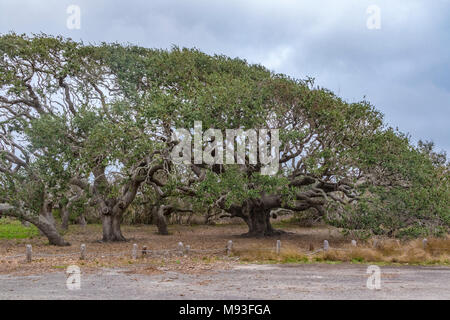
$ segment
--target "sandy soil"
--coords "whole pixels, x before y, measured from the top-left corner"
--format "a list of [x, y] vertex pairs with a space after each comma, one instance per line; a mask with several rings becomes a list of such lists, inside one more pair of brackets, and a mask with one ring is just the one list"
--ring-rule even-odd
[[206, 299], [373, 299], [450, 299], [450, 268], [442, 267], [381, 267], [381, 288], [377, 290], [369, 290], [366, 285], [368, 275], [366, 274], [367, 266], [346, 264], [334, 265], [325, 264], [313, 265], [236, 265], [226, 270], [210, 270], [202, 273], [192, 274], [161, 269], [159, 273], [150, 275], [136, 274], [125, 269], [103, 269], [87, 274], [81, 273], [81, 289], [69, 291], [66, 287], [66, 276], [63, 270], [57, 272], [25, 276], [0, 275], [0, 299]]
[[[155, 226], [123, 226], [123, 232], [128, 241], [120, 243], [101, 243], [101, 226], [89, 225], [85, 229], [73, 225], [65, 237], [73, 245], [61, 248], [48, 245], [44, 237], [20, 240], [0, 240], [0, 299], [450, 299], [450, 267], [381, 266], [381, 290], [369, 290], [366, 286], [368, 264], [313, 264], [309, 263], [293, 264], [257, 264], [245, 263], [241, 256], [227, 256], [224, 251], [228, 240], [233, 240], [233, 248], [236, 252], [259, 249], [270, 249], [273, 253], [277, 239], [281, 239], [283, 250], [306, 251], [322, 247], [324, 238], [328, 240], [332, 248], [349, 246], [350, 240], [335, 230], [324, 227], [304, 228], [292, 226], [283, 228], [291, 233], [274, 238], [251, 239], [239, 236], [247, 231], [245, 226], [237, 225], [203, 226], [170, 226], [170, 236], [157, 236]], [[67, 267], [71, 265], [78, 265], [81, 270], [81, 290], [68, 290], [66, 286]], [[25, 244], [33, 244], [33, 259], [31, 263], [25, 263]], [[192, 247], [189, 254], [180, 256], [176, 250], [179, 242]], [[80, 261], [80, 244], [87, 244], [87, 258]], [[131, 259], [133, 243], [139, 244], [138, 260]], [[145, 246], [150, 252], [143, 257], [141, 250]]]

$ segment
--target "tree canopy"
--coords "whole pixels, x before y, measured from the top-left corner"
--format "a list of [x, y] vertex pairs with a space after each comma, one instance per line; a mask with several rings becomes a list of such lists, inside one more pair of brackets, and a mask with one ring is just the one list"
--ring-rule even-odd
[[[124, 215], [137, 196], [152, 198], [158, 223], [164, 233], [164, 213], [174, 210], [173, 199], [183, 199], [194, 211], [205, 212], [205, 208], [221, 210], [228, 216], [241, 218], [248, 224], [250, 236], [266, 236], [281, 233], [271, 227], [270, 218], [274, 210], [282, 208], [296, 213], [307, 210], [316, 217], [336, 226], [364, 234], [385, 234], [393, 236], [414, 236], [446, 233], [450, 225], [449, 198], [449, 165], [444, 154], [434, 152], [432, 143], [411, 144], [409, 137], [386, 125], [381, 114], [367, 100], [349, 104], [329, 90], [315, 86], [313, 79], [300, 80], [272, 72], [261, 66], [220, 55], [211, 56], [194, 49], [174, 47], [170, 50], [149, 49], [131, 45], [111, 44], [89, 45], [43, 34], [31, 36], [11, 34], [0, 36], [0, 192], [1, 212], [35, 223], [53, 244], [66, 244], [56, 229], [52, 216], [53, 206], [65, 207], [75, 199], [83, 199], [86, 206], [96, 208], [102, 220], [104, 241], [124, 241], [120, 226]], [[261, 175], [261, 163], [253, 163], [248, 148], [241, 164], [176, 163], [172, 152], [180, 142], [173, 132], [180, 127], [192, 132], [195, 121], [201, 121], [203, 128], [246, 130], [279, 129], [279, 165], [275, 175]], [[201, 148], [215, 156], [217, 151], [207, 146], [217, 138], [205, 137]]]

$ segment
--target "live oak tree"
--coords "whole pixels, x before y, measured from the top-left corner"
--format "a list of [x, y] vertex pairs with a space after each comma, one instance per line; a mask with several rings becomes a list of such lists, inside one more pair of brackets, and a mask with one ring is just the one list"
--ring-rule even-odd
[[57, 184], [51, 171], [47, 169], [48, 162], [45, 156], [36, 151], [31, 150], [25, 146], [20, 146], [20, 139], [16, 138], [19, 135], [13, 126], [8, 126], [0, 124], [0, 215], [15, 217], [23, 221], [28, 221], [37, 227], [48, 239], [50, 244], [54, 245], [63, 246], [70, 245], [63, 238], [59, 232], [56, 225], [52, 210], [56, 202], [60, 199], [62, 190]]
[[[430, 225], [437, 225], [442, 228], [448, 229], [448, 171], [431, 165], [428, 156], [415, 149], [403, 135], [384, 125], [382, 115], [368, 102], [347, 103], [326, 89], [315, 87], [312, 80], [301, 81], [270, 72], [258, 65], [248, 65], [245, 61], [218, 56], [211, 57], [194, 50], [179, 50], [175, 48], [171, 53], [165, 53], [164, 72], [160, 78], [161, 82], [166, 84], [170, 102], [167, 108], [174, 116], [170, 127], [193, 128], [194, 121], [202, 121], [203, 128], [235, 129], [279, 128], [281, 140], [279, 170], [275, 176], [261, 176], [261, 164], [251, 164], [247, 153], [245, 165], [213, 164], [191, 164], [189, 168], [192, 174], [188, 191], [202, 204], [215, 205], [228, 212], [230, 217], [241, 217], [249, 227], [248, 235], [259, 236], [277, 234], [270, 224], [270, 214], [273, 209], [284, 208], [294, 211], [314, 210], [318, 216], [330, 223], [338, 224], [333, 213], [339, 212], [341, 217], [349, 217], [365, 203], [374, 203], [382, 193], [388, 194], [408, 209], [400, 213], [398, 206], [385, 206], [389, 216], [407, 216], [408, 224], [425, 225], [417, 213], [419, 209], [406, 200], [416, 199], [420, 203], [421, 195], [413, 190], [423, 185], [423, 179], [429, 182], [429, 192], [435, 193], [434, 201], [420, 211], [428, 210]], [[394, 230], [405, 228], [405, 224], [394, 225], [388, 215], [378, 216], [376, 206], [364, 206], [364, 212], [359, 211], [361, 217], [372, 217], [372, 224], [360, 225], [360, 229], [377, 231], [373, 224], [383, 225], [392, 234]], [[348, 221], [339, 225], [344, 228], [356, 228]], [[422, 181], [412, 174], [418, 170], [422, 172]], [[429, 228], [423, 228], [423, 232], [430, 232]], [[410, 161], [414, 158], [423, 160]], [[395, 191], [401, 190], [402, 195]]]
[[39, 68], [39, 64], [34, 57], [40, 55], [39, 50], [29, 50], [13, 36], [5, 36], [0, 39], [0, 166], [0, 198], [2, 203], [0, 209], [0, 214], [12, 216], [36, 225], [39, 229], [49, 240], [50, 244], [59, 245], [69, 245], [58, 232], [53, 215], [52, 210], [64, 191], [64, 174], [58, 176], [57, 172], [64, 172], [63, 163], [53, 157], [48, 147], [43, 148], [33, 145], [29, 135], [32, 124], [38, 118], [46, 115], [49, 111], [39, 98], [43, 93], [34, 89], [33, 84], [37, 82], [44, 86], [45, 80], [41, 77], [35, 78], [35, 69]]
[[[166, 144], [164, 160], [166, 174], [174, 175], [173, 162], [166, 154], [171, 148], [173, 128], [185, 128], [192, 131], [195, 121], [202, 121], [203, 128], [230, 129], [254, 129], [281, 128], [280, 171], [273, 177], [260, 176], [261, 164], [250, 164], [247, 157], [245, 165], [198, 164], [192, 159], [191, 164], [182, 165], [187, 176], [176, 179], [180, 184], [175, 189], [185, 192], [203, 204], [219, 206], [233, 216], [241, 217], [249, 225], [249, 235], [270, 235], [278, 232], [270, 226], [270, 210], [278, 208], [287, 208], [297, 211], [313, 209], [322, 217], [329, 202], [334, 201], [346, 204], [356, 200], [358, 196], [353, 184], [364, 178], [355, 153], [360, 141], [382, 130], [382, 117], [366, 102], [349, 104], [336, 97], [329, 91], [312, 87], [311, 81], [299, 81], [275, 74], [258, 65], [248, 65], [245, 61], [219, 56], [212, 57], [195, 50], [180, 49], [176, 48], [169, 52], [134, 47], [122, 48], [121, 61], [115, 65], [121, 73], [122, 86], [128, 88], [127, 97], [140, 113], [137, 117], [160, 127], [156, 137]], [[162, 184], [152, 180], [155, 191], [161, 194]], [[209, 143], [205, 140], [203, 148]]]
[[[40, 35], [31, 38], [9, 34], [0, 38], [1, 68], [0, 107], [2, 114], [2, 124], [7, 128], [13, 128], [13, 135], [21, 136], [23, 148], [28, 148], [34, 155], [45, 155], [49, 170], [60, 188], [72, 185], [79, 187], [89, 196], [89, 204], [97, 207], [101, 214], [103, 226], [103, 241], [124, 240], [120, 227], [122, 215], [133, 199], [146, 174], [152, 169], [147, 167], [151, 157], [149, 150], [138, 143], [133, 143], [135, 132], [128, 132], [127, 121], [121, 118], [121, 92], [117, 90], [116, 77], [102, 60], [104, 51], [97, 47], [87, 46], [68, 40]], [[107, 169], [119, 168], [120, 173], [115, 175]], [[50, 166], [53, 161], [58, 166]], [[111, 108], [118, 112], [110, 112]]]
[[[216, 170], [212, 169], [207, 179], [202, 182], [199, 187], [204, 197], [227, 211], [231, 217], [241, 217], [249, 227], [248, 235], [255, 236], [273, 235], [281, 232], [273, 229], [270, 223], [270, 214], [273, 209], [282, 208], [298, 211], [312, 209], [320, 216], [325, 216], [328, 202], [351, 203], [359, 197], [354, 185], [365, 176], [360, 168], [355, 150], [359, 149], [361, 140], [374, 134], [382, 128], [381, 116], [366, 102], [348, 104], [327, 90], [314, 88], [311, 81], [297, 81], [284, 76], [271, 74], [268, 78], [256, 81], [252, 84], [255, 91], [253, 95], [245, 92], [228, 103], [236, 114], [242, 113], [247, 108], [261, 111], [250, 125], [259, 128], [280, 128], [280, 156], [278, 173], [273, 176], [264, 176], [260, 175], [261, 165], [250, 165], [247, 158], [245, 165], [240, 165], [238, 170], [232, 165], [223, 165]], [[230, 118], [225, 124], [218, 110], [214, 126], [248, 129], [252, 128], [238, 118]], [[240, 104], [245, 96], [246, 104]]]
[[406, 136], [389, 130], [384, 132], [377, 137], [377, 143], [372, 144], [371, 148], [365, 148], [364, 159], [366, 163], [368, 175], [368, 181], [360, 186], [360, 192], [364, 195], [352, 207], [345, 207], [345, 210], [335, 210], [329, 216], [328, 222], [336, 226], [341, 227], [360, 236], [381, 235], [412, 238], [429, 235], [438, 236], [444, 235], [448, 232], [450, 224], [450, 190], [449, 186], [450, 166], [446, 159], [445, 152], [437, 153], [433, 151], [433, 144], [419, 141], [418, 147], [412, 147]]
[[[382, 115], [368, 102], [347, 103], [328, 90], [314, 86], [312, 78], [302, 81], [271, 72], [263, 67], [223, 56], [209, 56], [195, 49], [158, 50], [116, 44], [86, 45], [57, 37], [42, 35], [31, 37], [8, 34], [0, 38], [0, 94], [1, 126], [15, 139], [20, 137], [19, 146], [33, 154], [29, 163], [43, 165], [51, 182], [44, 181], [43, 185], [49, 184], [53, 200], [68, 204], [75, 189], [81, 191], [88, 204], [97, 208], [102, 218], [104, 241], [125, 241], [120, 229], [121, 221], [127, 209], [139, 194], [152, 193], [155, 216], [160, 218], [160, 233], [168, 233], [163, 217], [174, 208], [169, 200], [178, 197], [186, 198], [198, 208], [218, 208], [227, 212], [229, 217], [240, 217], [248, 224], [250, 236], [265, 236], [281, 233], [271, 226], [270, 219], [272, 210], [283, 208], [296, 212], [310, 210], [319, 218], [343, 228], [369, 230], [393, 234], [400, 229], [407, 233], [415, 233], [419, 224], [423, 230], [448, 228], [448, 165], [442, 164], [442, 157], [434, 155], [428, 148], [414, 148], [404, 136], [384, 125]], [[224, 135], [226, 129], [280, 129], [279, 163], [276, 175], [261, 175], [262, 163], [253, 163], [247, 149], [243, 164], [195, 163], [193, 155], [190, 163], [176, 164], [172, 153], [180, 142], [173, 132], [178, 128], [186, 129], [192, 134], [195, 121], [201, 121], [204, 129], [213, 128], [221, 130]], [[215, 137], [204, 137], [201, 148], [207, 150]], [[9, 163], [13, 154], [23, 161], [25, 156], [9, 151]], [[16, 166], [5, 163], [4, 169], [15, 170]], [[27, 203], [15, 202], [21, 208], [27, 208]], [[426, 203], [419, 201], [424, 196], [431, 198]], [[218, 156], [218, 150], [212, 149], [211, 156]], [[232, 157], [236, 162], [239, 156], [236, 152]], [[383, 206], [389, 214], [381, 214]]]
[[[1, 38], [0, 47], [2, 58], [1, 70], [2, 76], [0, 99], [5, 126], [19, 121], [22, 125], [14, 130], [24, 139], [23, 143], [36, 153], [40, 152], [60, 166], [48, 166], [58, 186], [65, 189], [63, 196], [70, 197], [70, 186], [80, 189], [89, 200], [87, 204], [97, 207], [102, 219], [104, 241], [125, 241], [120, 229], [123, 214], [135, 198], [141, 185], [145, 183], [153, 187], [157, 193], [164, 185], [153, 175], [171, 171], [169, 153], [173, 145], [170, 119], [167, 106], [182, 100], [168, 96], [164, 76], [165, 69], [150, 69], [151, 64], [164, 60], [165, 52], [115, 45], [88, 46], [65, 39], [39, 35], [31, 37], [8, 34]], [[58, 202], [67, 204], [72, 199], [68, 198]]]

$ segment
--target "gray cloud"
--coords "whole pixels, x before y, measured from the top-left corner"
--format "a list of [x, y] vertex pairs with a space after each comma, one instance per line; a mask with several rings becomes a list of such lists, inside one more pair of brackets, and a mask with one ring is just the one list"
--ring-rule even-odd
[[[255, 1], [216, 1], [196, 0], [164, 1], [49, 0], [44, 3], [28, 0], [3, 0], [0, 4], [0, 32], [15, 32], [59, 34], [86, 42], [116, 41], [127, 42], [149, 47], [168, 48], [174, 45], [198, 48], [209, 53], [217, 53], [241, 57], [253, 63], [260, 63], [277, 72], [285, 73], [298, 78], [315, 77], [318, 85], [329, 88], [349, 101], [361, 100], [364, 96], [384, 113], [389, 124], [411, 134], [414, 141], [426, 139], [435, 141], [439, 149], [450, 151], [450, 132], [448, 122], [450, 114], [450, 0], [425, 1], [413, 0], [379, 0]], [[81, 30], [66, 29], [66, 9], [69, 4], [78, 4], [81, 8]], [[366, 29], [367, 6], [377, 4], [381, 9], [381, 30]]]

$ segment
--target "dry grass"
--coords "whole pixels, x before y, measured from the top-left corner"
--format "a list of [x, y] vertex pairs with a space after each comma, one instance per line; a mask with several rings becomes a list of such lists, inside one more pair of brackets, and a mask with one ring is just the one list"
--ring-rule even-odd
[[262, 248], [257, 246], [250, 247], [243, 249], [235, 250], [234, 254], [240, 257], [240, 261], [249, 262], [274, 263], [290, 263], [294, 262], [301, 263], [326, 262], [376, 263], [421, 264], [429, 264], [450, 265], [450, 237], [446, 238], [439, 238], [429, 239], [425, 249], [421, 240], [414, 240], [406, 242], [401, 242], [397, 240], [387, 239], [376, 239], [376, 246], [370, 245], [374, 241], [368, 241], [361, 245], [354, 247], [348, 244], [343, 245], [336, 247], [331, 246], [328, 251], [312, 251], [300, 250], [290, 245], [282, 248], [280, 254], [276, 254], [275, 249]]

